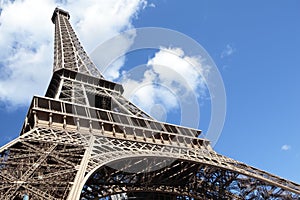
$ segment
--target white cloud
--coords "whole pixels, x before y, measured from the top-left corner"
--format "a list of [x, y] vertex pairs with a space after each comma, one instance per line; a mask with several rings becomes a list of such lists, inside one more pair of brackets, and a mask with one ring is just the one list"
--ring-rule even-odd
[[205, 87], [205, 82], [204, 77], [209, 71], [209, 67], [202, 65], [200, 57], [193, 57], [185, 55], [181, 48], [164, 48], [162, 47], [160, 51], [155, 54], [155, 57], [148, 61], [148, 65], [153, 67], [154, 72], [158, 74], [160, 79], [163, 83], [169, 87], [175, 87], [175, 85], [179, 83], [180, 85], [184, 86], [184, 89], [190, 91], [196, 91], [199, 96], [199, 92], [203, 92], [203, 90], [198, 90], [196, 89], [200, 87], [202, 89]]
[[[125, 61], [125, 55], [129, 48], [134, 42], [134, 40], [136, 36], [136, 32], [133, 28], [131, 30], [117, 36], [112, 39], [98, 45], [96, 49], [95, 48], [90, 56], [93, 58], [94, 63], [100, 68], [100, 70], [107, 79], [112, 80], [116, 80], [120, 75], [120, 69], [123, 65]], [[122, 55], [120, 57], [116, 57], [120, 55]]]
[[141, 81], [137, 81], [132, 79], [125, 79], [123, 85], [125, 89], [124, 96], [129, 98], [136, 104], [142, 108], [149, 114], [153, 106], [158, 104], [163, 106], [167, 110], [175, 109], [179, 106], [177, 97], [172, 90], [172, 88], [168, 88], [161, 85], [161, 83], [158, 79], [157, 74], [151, 69], [145, 71], [143, 79]]
[[221, 58], [227, 57], [233, 54], [236, 50], [229, 44], [227, 44], [225, 48], [222, 52], [221, 54]]
[[85, 46], [88, 52], [95, 48], [99, 44], [116, 35], [121, 31], [127, 29], [133, 28], [131, 20], [137, 16], [139, 10], [147, 6], [147, 1], [143, 0], [109, 0], [111, 1], [103, 0], [88, 0], [90, 1], [82, 0], [74, 0], [64, 7], [71, 11], [71, 21], [75, 24], [76, 31], [80, 37], [81, 41]]
[[[100, 43], [124, 30], [132, 27], [132, 18], [136, 17], [139, 11], [148, 4], [145, 0], [78, 0], [63, 1], [47, 0], [21, 0], [9, 1], [3, 0], [0, 5], [2, 10], [0, 17], [0, 46], [1, 50], [0, 59], [0, 101], [4, 102], [8, 105], [13, 106], [28, 104], [33, 94], [43, 95], [49, 81], [51, 75], [53, 58], [53, 36], [54, 26], [50, 20], [54, 8], [58, 6], [70, 12], [72, 24], [83, 45], [88, 52], [94, 48]], [[124, 60], [120, 60], [118, 66], [114, 70], [118, 70]]]
[[173, 109], [181, 108], [182, 104], [188, 102], [192, 102], [192, 98], [204, 97], [206, 93], [206, 89], [204, 77], [204, 74], [209, 73], [209, 67], [202, 65], [200, 58], [185, 55], [185, 52], [179, 48], [166, 48], [162, 47], [148, 62], [142, 79], [135, 80], [132, 75], [140, 74], [142, 70], [137, 68], [129, 72], [129, 75], [123, 79], [124, 92], [124, 96], [130, 99], [140, 107], [147, 112], [150, 113], [153, 106], [159, 105], [167, 112]]
[[291, 149], [291, 146], [286, 144], [282, 146], [281, 149], [281, 150], [286, 151]]

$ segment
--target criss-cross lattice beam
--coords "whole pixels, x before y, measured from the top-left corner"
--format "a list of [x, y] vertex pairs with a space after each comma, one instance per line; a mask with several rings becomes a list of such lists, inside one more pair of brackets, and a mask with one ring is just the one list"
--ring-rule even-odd
[[[26, 194], [30, 196], [30, 199], [47, 199], [51, 200], [66, 199], [73, 184], [73, 181], [78, 170], [85, 148], [81, 145], [74, 145], [72, 142], [75, 138], [67, 142], [56, 142], [47, 135], [48, 129], [47, 131], [39, 132], [39, 130], [32, 130], [18, 138], [16, 142], [12, 142], [10, 146], [0, 149], [0, 198], [6, 200], [16, 200], [21, 199]], [[50, 131], [52, 136], [58, 138], [59, 136], [59, 130], [56, 135], [54, 132]], [[44, 135], [45, 141], [39, 139], [38, 135], [43, 135], [43, 133], [47, 133]], [[63, 136], [60, 140], [66, 141]]]

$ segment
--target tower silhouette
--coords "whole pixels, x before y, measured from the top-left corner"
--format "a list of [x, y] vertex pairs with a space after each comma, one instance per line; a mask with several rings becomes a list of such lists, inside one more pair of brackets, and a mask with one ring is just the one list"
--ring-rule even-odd
[[211, 147], [209, 141], [198, 137], [202, 131], [157, 121], [122, 96], [123, 89], [120, 84], [106, 80], [97, 69], [82, 47], [69, 22], [70, 14], [56, 7], [51, 20], [55, 25], [54, 64], [52, 77], [48, 88], [45, 97], [34, 96], [32, 101], [19, 137], [0, 148], [0, 199], [12, 200], [25, 199], [35, 200], [40, 199], [54, 200], [65, 199], [71, 200], [106, 199], [239, 199], [300, 199], [300, 185], [216, 153]]

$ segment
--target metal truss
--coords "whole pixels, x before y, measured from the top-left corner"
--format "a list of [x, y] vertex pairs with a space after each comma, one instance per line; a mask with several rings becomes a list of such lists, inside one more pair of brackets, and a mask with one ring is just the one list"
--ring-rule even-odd
[[6, 200], [20, 200], [27, 196], [32, 200], [47, 199], [51, 200], [128, 199], [164, 199], [168, 200], [187, 199], [300, 199], [300, 185], [247, 165], [216, 153], [210, 146], [210, 142], [201, 137], [201, 131], [195, 129], [159, 122], [148, 115], [122, 96], [123, 90], [122, 86], [116, 83], [105, 80], [89, 58], [81, 46], [68, 20], [70, 16], [67, 12], [60, 9], [55, 9], [52, 20], [55, 25], [55, 45], [54, 72], [45, 97], [34, 96], [26, 118], [20, 136], [6, 145], [0, 148], [0, 198]]
[[[22, 199], [26, 193], [31, 199], [66, 199], [68, 192], [72, 186], [71, 181], [77, 172], [76, 168], [80, 163], [84, 150], [84, 146], [68, 143], [61, 143], [51, 142], [47, 139], [41, 140], [38, 134], [51, 133], [49, 130], [42, 133], [37, 130], [33, 130], [16, 139], [6, 146], [2, 147], [0, 150], [0, 198], [9, 200], [14, 199]], [[54, 136], [58, 137], [57, 132]]]

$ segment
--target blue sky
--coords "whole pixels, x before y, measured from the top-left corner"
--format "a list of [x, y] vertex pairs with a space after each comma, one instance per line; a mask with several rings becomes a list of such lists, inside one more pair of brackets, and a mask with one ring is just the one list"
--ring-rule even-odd
[[[153, 0], [148, 2], [126, 1], [127, 5], [120, 6], [121, 11], [118, 17], [114, 17], [115, 12], [109, 12], [109, 3], [100, 5], [95, 0], [93, 7], [105, 6], [107, 13], [86, 17], [79, 8], [90, 9], [91, 5], [86, 5], [83, 0], [78, 3], [65, 3], [61, 6], [67, 9], [71, 14], [73, 26], [84, 46], [90, 52], [97, 47], [92, 42], [100, 43], [111, 36], [127, 28], [152, 27], [162, 27], [178, 31], [192, 38], [204, 47], [215, 63], [221, 73], [226, 91], [227, 101], [227, 115], [222, 133], [214, 148], [217, 152], [288, 179], [300, 183], [300, 92], [299, 88], [300, 82], [300, 2], [295, 0], [287, 1], [235, 1], [231, 0], [225, 1], [206, 0], [190, 1]], [[33, 93], [43, 95], [49, 81], [52, 65], [52, 47], [54, 26], [49, 21], [54, 8], [59, 3], [48, 0], [46, 5], [42, 5], [45, 12], [38, 13], [48, 19], [43, 26], [35, 27], [30, 19], [35, 19], [34, 14], [22, 23], [31, 25], [36, 34], [28, 34], [28, 30], [17, 23], [18, 17], [10, 17], [9, 12], [14, 9], [18, 12], [35, 5], [33, 0], [27, 0], [28, 4], [20, 3], [15, 8], [4, 1], [0, 18], [0, 45], [1, 49], [0, 76], [0, 121], [0, 146], [18, 136]], [[146, 63], [154, 57], [158, 51], [146, 51], [129, 55], [124, 59], [122, 64], [127, 64], [127, 69], [139, 63]], [[200, 128], [205, 132], [209, 122], [209, 100], [199, 97], [201, 113]], [[176, 122], [177, 106], [164, 109], [168, 111], [167, 121]], [[93, 22], [101, 32], [97, 32], [98, 36], [94, 37], [93, 32], [84, 32], [83, 27], [93, 27]], [[39, 69], [42, 65], [43, 78], [36, 78], [29, 72], [35, 69]], [[10, 38], [9, 33], [14, 33], [14, 39]], [[22, 85], [28, 84], [28, 92]], [[11, 44], [15, 44], [13, 48], [18, 50], [13, 51]], [[37, 23], [44, 23], [41, 18]], [[34, 58], [29, 62], [27, 57]], [[12, 73], [15, 69], [19, 73]], [[9, 87], [9, 92], [4, 89]], [[38, 9], [34, 6], [32, 10]]]

